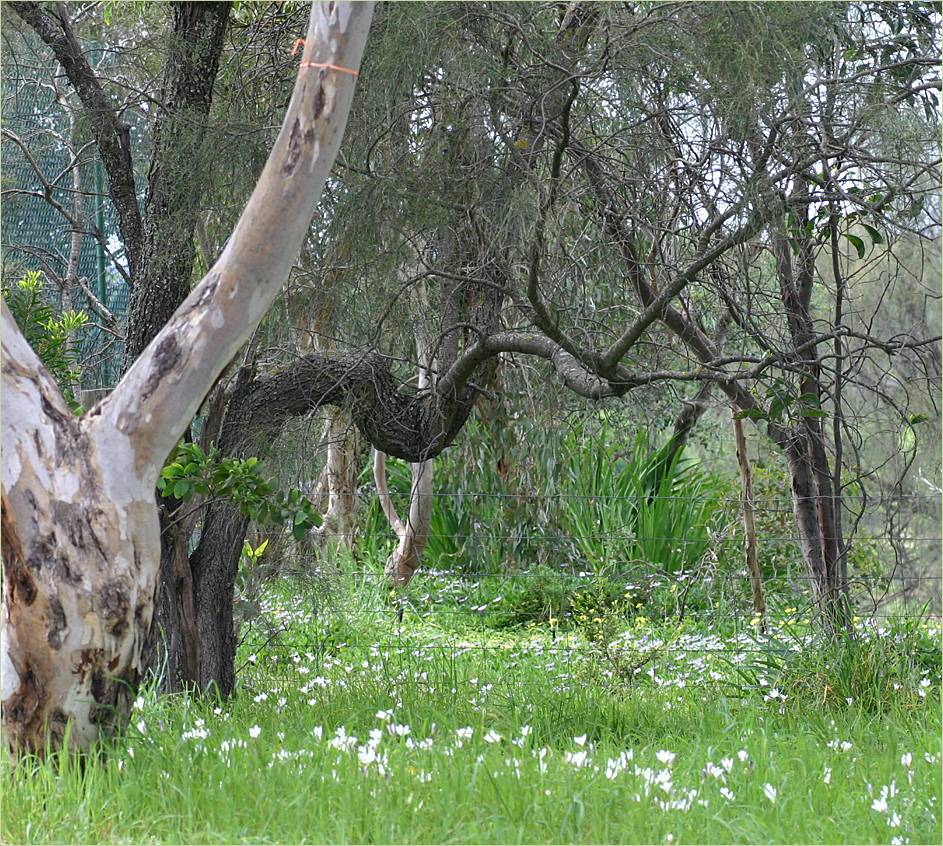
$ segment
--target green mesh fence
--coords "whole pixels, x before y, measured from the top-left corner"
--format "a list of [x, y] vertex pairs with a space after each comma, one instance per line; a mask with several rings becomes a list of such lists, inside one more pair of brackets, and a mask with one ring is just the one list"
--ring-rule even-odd
[[[2, 142], [2, 176], [3, 202], [0, 229], [4, 282], [11, 285], [24, 270], [41, 270], [46, 276], [44, 291], [55, 306], [62, 308], [62, 292], [53, 279], [66, 276], [74, 228], [54, 206], [59, 204], [75, 217], [75, 192], [69, 167], [73, 156], [68, 115], [50, 87], [52, 72], [33, 67], [30, 76], [22, 65], [4, 62], [2, 126], [26, 145], [33, 163], [17, 143], [5, 136]], [[106, 322], [96, 313], [85, 293], [77, 286], [70, 290], [72, 308], [85, 310], [91, 321], [77, 339], [82, 358], [82, 387], [88, 389], [108, 389], [116, 383], [124, 347], [119, 338], [101, 327]], [[79, 152], [81, 183], [81, 229], [89, 233], [95, 227], [102, 233], [109, 253], [123, 263], [123, 248], [107, 191], [107, 178], [103, 172], [94, 143], [85, 143], [80, 130], [78, 142], [72, 144]], [[77, 275], [118, 320], [117, 332], [122, 333], [129, 300], [129, 287], [95, 237], [83, 236]], [[37, 169], [52, 186], [47, 195]], [[68, 84], [58, 79], [60, 91], [69, 92]]]

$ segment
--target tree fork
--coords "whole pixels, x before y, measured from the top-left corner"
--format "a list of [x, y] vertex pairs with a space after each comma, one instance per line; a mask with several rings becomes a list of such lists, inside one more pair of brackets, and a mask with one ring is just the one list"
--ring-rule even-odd
[[12, 752], [32, 751], [42, 754], [60, 747], [68, 731], [72, 749], [87, 750], [99, 736], [112, 734], [127, 718], [132, 687], [141, 668], [141, 653], [151, 619], [160, 558], [160, 541], [154, 489], [161, 466], [212, 385], [278, 295], [301, 244], [341, 142], [372, 13], [372, 4], [325, 3], [312, 6], [302, 64], [283, 125], [263, 172], [222, 256], [105, 400], [80, 420], [69, 412], [54, 381], [23, 338], [4, 303], [2, 308], [3, 444], [3, 564], [8, 585], [0, 625], [3, 729]]

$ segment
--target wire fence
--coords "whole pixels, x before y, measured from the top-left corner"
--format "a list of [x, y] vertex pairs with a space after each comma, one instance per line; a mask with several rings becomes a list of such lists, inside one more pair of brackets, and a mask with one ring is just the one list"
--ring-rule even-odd
[[[760, 631], [744, 554], [739, 498], [728, 498], [724, 518], [704, 538], [654, 534], [628, 524], [603, 531], [509, 531], [500, 521], [482, 522], [469, 531], [430, 532], [428, 541], [460, 541], [461, 554], [449, 561], [426, 559], [405, 590], [393, 591], [379, 561], [394, 545], [393, 531], [385, 529], [386, 546], [374, 544], [373, 556], [333, 554], [322, 547], [288, 555], [298, 593], [288, 605], [271, 605], [270, 637], [255, 655], [256, 664], [244, 667], [251, 678], [258, 669], [270, 677], [291, 653], [323, 656], [325, 651], [360, 641], [361, 607], [345, 607], [335, 586], [352, 579], [354, 593], [381, 595], [382, 627], [369, 632], [370, 648], [402, 655], [456, 657], [469, 653], [494, 654], [510, 661], [523, 654], [570, 662], [598, 655], [599, 645], [587, 640], [585, 615], [594, 590], [621, 615], [622, 629], [606, 647], [614, 655], [636, 656], [648, 670], [663, 662], [721, 655], [731, 665], [775, 662], [784, 651], [801, 651], [816, 643], [818, 610], [796, 534], [763, 535], [758, 538], [767, 627]], [[864, 636], [882, 637], [900, 624], [922, 623], [939, 636], [941, 620], [940, 534], [933, 532], [938, 494], [900, 494], [869, 499], [872, 505], [918, 500], [931, 518], [895, 535], [861, 530], [850, 537], [850, 548], [870, 543], [877, 552], [862, 563], [849, 556], [848, 588], [854, 629]], [[701, 550], [693, 565], [673, 572], [652, 561], [622, 558], [617, 554], [626, 542], [670, 544], [674, 549], [700, 544]], [[474, 498], [546, 500], [580, 499], [605, 507], [628, 496], [465, 491], [434, 493], [436, 501]], [[517, 543], [540, 550], [553, 565], [519, 567], [491, 556], [486, 564], [476, 552], [486, 545], [509, 548]], [[756, 513], [792, 514], [791, 497], [754, 499]], [[602, 564], [579, 552], [581, 542], [614, 553]], [[691, 496], [658, 496], [665, 500], [690, 502]], [[340, 537], [340, 533], [321, 533], [321, 543]], [[901, 548], [913, 553], [905, 560], [899, 556]], [[777, 554], [790, 546], [790, 555]]]
[[[3, 128], [29, 148], [31, 160], [10, 137], [3, 138], [4, 204], [0, 235], [3, 257], [4, 284], [13, 285], [24, 270], [40, 270], [48, 280], [42, 291], [52, 305], [62, 308], [64, 292], [52, 280], [64, 278], [69, 264], [73, 227], [57, 207], [78, 218], [83, 232], [76, 274], [120, 323], [126, 316], [130, 293], [128, 284], [115, 269], [104, 245], [109, 243], [112, 255], [123, 262], [123, 252], [114, 211], [107, 199], [107, 182], [100, 162], [85, 137], [71, 138], [67, 110], [42, 79], [21, 75], [28, 72], [15, 61], [4, 62]], [[82, 364], [82, 388], [99, 391], [114, 386], [119, 373], [124, 343], [100, 326], [101, 320], [86, 293], [76, 286], [67, 293], [73, 308], [84, 310], [91, 319], [75, 338]], [[109, 63], [109, 57], [93, 46], [87, 53], [90, 61]], [[74, 164], [80, 175], [81, 190], [75, 190], [71, 176]], [[124, 118], [138, 125], [141, 119], [128, 111]], [[141, 137], [139, 132], [131, 132], [132, 140]], [[100, 233], [101, 242], [92, 233]]]

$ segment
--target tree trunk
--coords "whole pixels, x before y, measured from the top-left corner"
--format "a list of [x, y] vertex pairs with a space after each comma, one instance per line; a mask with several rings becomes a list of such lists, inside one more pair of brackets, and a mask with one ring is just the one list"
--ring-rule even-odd
[[[386, 456], [377, 450], [374, 457], [374, 477], [383, 512], [398, 538], [398, 545], [386, 562], [384, 573], [394, 587], [405, 587], [421, 563], [422, 555], [428, 542], [432, 514], [433, 474], [434, 470], [432, 458], [410, 463], [411, 480], [409, 503], [405, 525], [400, 519], [389, 495], [386, 476]], [[423, 321], [429, 306], [428, 295], [424, 283], [420, 282], [416, 287], [414, 299], [415, 341], [419, 369], [417, 389], [421, 395], [435, 386], [435, 372], [439, 357], [434, 350], [428, 327]], [[457, 333], [453, 328], [457, 313], [453, 288], [443, 299], [443, 311], [449, 321], [443, 320], [443, 333], [453, 337], [455, 343], [448, 347], [443, 340], [438, 351], [452, 361], [457, 357]]]
[[[327, 407], [323, 441], [327, 444], [327, 457], [318, 485], [316, 506], [322, 511], [322, 524], [311, 532], [302, 544], [313, 541], [318, 555], [323, 557], [338, 547], [353, 549], [357, 504], [358, 458], [361, 447], [359, 434], [347, 410], [341, 406]], [[300, 349], [330, 353], [335, 352], [336, 312], [341, 278], [336, 268], [346, 265], [349, 260], [349, 236], [343, 235], [333, 252], [333, 260], [324, 275], [320, 289], [316, 294], [312, 319], [309, 325], [300, 326]], [[304, 318], [311, 312], [304, 308]]]
[[233, 611], [234, 586], [243, 545], [250, 521], [229, 503], [216, 503], [207, 509], [204, 520], [204, 533], [189, 562], [193, 575], [196, 622], [199, 641], [198, 686], [201, 691], [215, 690], [225, 698], [232, 693], [235, 682], [235, 654], [237, 645]]
[[428, 542], [431, 520], [433, 484], [433, 459], [410, 464], [411, 484], [407, 521], [405, 525], [400, 519], [389, 495], [386, 477], [386, 454], [376, 449], [374, 455], [374, 477], [382, 509], [398, 540], [397, 547], [386, 561], [385, 574], [394, 587], [405, 587], [421, 564], [422, 555]]
[[737, 417], [735, 407], [733, 421], [737, 456], [741, 480], [741, 503], [745, 542], [745, 555], [752, 591], [754, 612], [757, 619], [757, 628], [763, 634], [766, 630], [766, 608], [763, 594], [762, 577], [758, 561], [756, 532], [754, 515], [752, 475], [746, 439], [741, 419]]
[[190, 503], [175, 503], [171, 500], [162, 500], [159, 507], [161, 536], [162, 540], [158, 583], [153, 620], [143, 651], [144, 667], [160, 680], [161, 688], [164, 692], [175, 692], [196, 684], [198, 680], [198, 645], [192, 577], [187, 546], [189, 534], [176, 524], [191, 507]]
[[[833, 632], [844, 629], [851, 634], [850, 607], [839, 552], [841, 544], [837, 531], [836, 508], [840, 507], [834, 494], [821, 419], [804, 413], [798, 422], [791, 424], [786, 452], [793, 482], [794, 507], [800, 539], [816, 608]], [[798, 406], [801, 414], [808, 403], [817, 411], [824, 397], [821, 365], [814, 339], [816, 335], [811, 312], [811, 304], [815, 275], [812, 240], [806, 235], [796, 235], [797, 253], [794, 263], [790, 242], [783, 234], [774, 233], [773, 245], [786, 320], [797, 357], [804, 364], [798, 386], [805, 400]], [[796, 216], [803, 225], [808, 212], [802, 179], [796, 187]]]
[[344, 409], [333, 407], [328, 409], [325, 430], [325, 438], [327, 442], [327, 457], [322, 475], [324, 508], [322, 515], [322, 525], [311, 532], [322, 555], [339, 546], [349, 550], [353, 548], [356, 525], [358, 468], [357, 457], [360, 453], [360, 437], [349, 415]]
[[5, 589], [0, 648], [4, 732], [12, 751], [43, 752], [61, 745], [71, 722], [70, 742], [73, 748], [88, 748], [101, 733], [110, 734], [127, 716], [133, 683], [140, 669], [140, 646], [150, 624], [159, 553], [159, 532], [150, 473], [143, 482], [120, 458], [133, 454], [120, 431], [115, 438], [69, 412], [55, 383], [21, 335], [4, 303], [2, 307], [3, 389], [4, 402], [3, 435], [2, 549]]
[[[174, 692], [187, 688], [195, 690], [199, 683], [199, 644], [196, 618], [193, 577], [189, 557], [189, 543], [206, 497], [197, 497], [184, 503], [168, 498], [158, 498], [161, 532], [161, 561], [153, 623], [143, 651], [145, 668], [159, 680], [163, 692]], [[204, 405], [206, 417], [199, 445], [207, 452], [218, 435], [221, 426], [225, 397], [221, 378]]]
[[7, 583], [0, 634], [4, 734], [12, 751], [47, 752], [62, 745], [68, 725], [71, 747], [86, 750], [101, 733], [108, 735], [125, 720], [151, 618], [160, 560], [159, 522], [153, 492], [161, 466], [213, 384], [279, 293], [309, 227], [316, 204], [340, 146], [371, 15], [371, 4], [333, 3], [313, 6], [299, 74], [283, 126], [250, 200], [219, 260], [140, 356], [109, 397], [78, 421], [68, 410], [57, 387], [2, 305], [3, 446], [2, 513], [4, 575]]
[[199, 185], [204, 179], [204, 137], [231, 4], [227, 2], [181, 2], [170, 5], [173, 22], [169, 56], [165, 66], [154, 136], [143, 219], [143, 241], [138, 266], [132, 268], [135, 283], [131, 293], [124, 357], [124, 370], [130, 366], [190, 292], [195, 251], [194, 232], [201, 207]]

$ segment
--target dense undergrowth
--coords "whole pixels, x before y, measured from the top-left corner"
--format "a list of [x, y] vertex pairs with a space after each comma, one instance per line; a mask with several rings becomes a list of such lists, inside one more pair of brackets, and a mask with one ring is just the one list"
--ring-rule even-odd
[[930, 621], [859, 620], [853, 644], [818, 643], [798, 612], [777, 614], [768, 636], [702, 615], [661, 616], [626, 589], [589, 608], [593, 580], [544, 573], [540, 596], [560, 604], [546, 612], [535, 598], [537, 580], [420, 575], [405, 598], [392, 597], [358, 564], [348, 563], [352, 575], [271, 583], [263, 601], [265, 622], [249, 628], [240, 649], [241, 679], [237, 695], [226, 702], [141, 693], [127, 733], [84, 764], [67, 756], [3, 768], [3, 842], [935, 842], [940, 831], [940, 630]]

